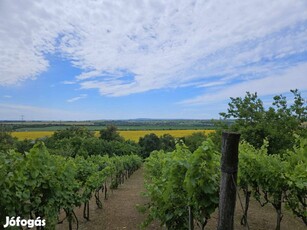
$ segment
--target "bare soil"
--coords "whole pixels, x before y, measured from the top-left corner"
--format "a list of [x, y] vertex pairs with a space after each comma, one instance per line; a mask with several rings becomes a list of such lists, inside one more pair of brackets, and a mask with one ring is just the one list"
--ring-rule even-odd
[[[86, 221], [83, 217], [83, 207], [74, 209], [79, 221], [79, 230], [118, 230], [122, 229], [129, 230], [133, 230], [140, 229], [140, 225], [145, 220], [146, 216], [138, 211], [137, 206], [147, 204], [148, 200], [140, 194], [145, 191], [144, 186], [144, 182], [143, 169], [139, 169], [129, 178], [123, 184], [119, 185], [119, 188], [112, 191], [108, 188], [108, 199], [104, 201], [104, 195], [100, 193], [100, 198], [103, 204], [103, 208], [99, 209], [95, 202], [95, 198], [92, 198], [90, 202], [90, 221]], [[68, 224], [66, 220], [63, 224], [58, 224], [56, 230], [68, 230]], [[148, 229], [156, 230], [161, 229], [158, 223], [152, 223]], [[73, 224], [73, 229], [76, 229], [76, 224]]]
[[[112, 191], [108, 190], [108, 199], [104, 201], [104, 197], [101, 193], [101, 200], [104, 208], [100, 209], [96, 205], [94, 197], [90, 200], [90, 221], [85, 220], [83, 217], [83, 207], [74, 209], [79, 221], [79, 230], [118, 230], [122, 229], [127, 230], [135, 230], [140, 229], [141, 222], [145, 220], [146, 216], [137, 210], [137, 206], [147, 204], [148, 200], [140, 194], [145, 191], [144, 184], [143, 169], [139, 169], [117, 189]], [[264, 230], [275, 229], [276, 219], [275, 209], [269, 205], [262, 207], [253, 199], [251, 199], [248, 215], [248, 219], [249, 229], [254, 230]], [[284, 209], [284, 216], [281, 224], [282, 230], [305, 230], [307, 229], [303, 222], [295, 217], [288, 211]], [[248, 229], [240, 225], [240, 220], [243, 212], [238, 198], [237, 201], [234, 222], [235, 229], [241, 230]], [[218, 211], [216, 211], [209, 221], [205, 229], [212, 230], [217, 228], [218, 215]], [[154, 222], [146, 229], [153, 230], [166, 229], [165, 227], [161, 227], [158, 222]], [[57, 225], [57, 230], [68, 229], [68, 224], [66, 220], [64, 223]], [[241, 194], [241, 200], [244, 202], [243, 194]], [[76, 225], [74, 222], [73, 229], [76, 229]], [[199, 229], [196, 226], [195, 229]]]
[[[272, 205], [268, 204], [263, 207], [253, 198], [251, 196], [250, 204], [248, 212], [248, 224], [250, 230], [275, 230], [276, 224], [276, 214], [275, 210]], [[295, 217], [290, 211], [283, 208], [282, 213], [283, 211], [283, 218], [281, 222], [281, 230], [306, 230], [307, 228], [303, 222], [303, 221]], [[247, 230], [248, 228], [241, 225], [240, 223], [243, 213], [238, 196], [237, 199], [234, 220], [234, 230]], [[217, 230], [218, 214], [218, 210], [217, 210], [212, 216], [207, 225], [205, 229], [212, 230]], [[240, 198], [244, 206], [244, 195], [240, 193]]]

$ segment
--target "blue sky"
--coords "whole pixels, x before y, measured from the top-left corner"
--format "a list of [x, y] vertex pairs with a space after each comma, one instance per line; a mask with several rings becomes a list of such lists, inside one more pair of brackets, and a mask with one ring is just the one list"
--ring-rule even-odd
[[22, 114], [26, 120], [80, 120], [103, 119], [164, 118], [210, 119], [219, 117], [217, 113], [226, 111], [229, 97], [244, 96], [246, 91], [255, 92], [268, 104], [273, 96], [277, 94], [289, 95], [288, 90], [298, 88], [306, 99], [307, 92], [307, 0], [273, 0], [269, 2], [264, 0], [238, 1], [219, 0], [197, 1], [123, 0], [89, 1], [56, 0], [52, 1], [20, 0], [1, 0], [0, 8], [0, 120], [20, 120]]

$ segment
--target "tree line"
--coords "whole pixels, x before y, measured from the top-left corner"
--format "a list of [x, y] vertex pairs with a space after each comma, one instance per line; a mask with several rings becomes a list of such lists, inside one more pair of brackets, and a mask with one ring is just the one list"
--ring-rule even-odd
[[144, 158], [148, 157], [153, 150], [160, 150], [171, 151], [175, 149], [176, 142], [183, 141], [193, 152], [207, 137], [201, 132], [196, 132], [191, 135], [179, 138], [176, 138], [169, 134], [165, 134], [159, 137], [154, 133], [147, 134], [140, 138], [138, 142], [124, 139], [120, 134], [116, 126], [112, 125], [108, 125], [106, 129], [100, 130], [98, 138], [96, 137], [94, 131], [91, 131], [84, 127], [76, 126], [72, 126], [65, 129], [54, 132], [53, 136], [41, 138], [34, 140], [27, 139], [23, 140], [19, 140], [11, 136], [10, 132], [3, 129], [0, 133], [0, 151], [4, 152], [13, 149], [19, 152], [24, 153], [30, 150], [37, 141], [43, 141], [50, 152], [54, 154], [74, 157], [79, 155], [85, 157], [93, 155], [128, 155], [132, 153], [136, 154]]

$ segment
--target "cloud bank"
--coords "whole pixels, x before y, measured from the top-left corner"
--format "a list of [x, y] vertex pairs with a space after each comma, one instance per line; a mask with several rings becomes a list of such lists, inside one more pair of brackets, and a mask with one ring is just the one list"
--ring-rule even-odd
[[298, 66], [289, 69], [282, 74], [243, 82], [212, 91], [204, 94], [195, 98], [182, 101], [180, 104], [196, 105], [201, 104], [210, 104], [225, 100], [231, 97], [244, 97], [247, 91], [253, 93], [257, 91], [258, 95], [265, 96], [275, 94], [281, 94], [285, 92], [289, 92], [291, 88], [292, 89], [307, 89], [307, 79], [306, 75], [307, 71], [307, 62]]
[[[300, 72], [295, 76], [287, 74], [292, 71], [306, 71], [307, 35], [307, 0], [273, 0], [269, 2], [264, 0], [240, 1], [221, 0], [197, 1], [176, 0], [164, 1], [157, 0], [139, 1], [135, 0], [127, 1], [80, 1], [67, 0], [41, 1], [25, 0], [21, 1], [1, 0], [0, 8], [0, 86], [17, 84], [28, 79], [35, 79], [49, 68], [48, 55], [53, 54], [70, 61], [73, 66], [81, 69], [82, 73], [72, 81], [63, 84], [75, 84], [84, 89], [98, 89], [101, 95], [112, 96], [122, 96], [156, 89], [192, 86], [202, 87], [204, 91], [213, 87], [221, 87], [222, 92], [214, 96], [207, 95], [185, 101], [185, 103], [197, 103], [202, 100], [208, 100], [221, 97], [237, 87], [247, 87], [251, 84], [269, 83], [270, 78], [282, 83], [276, 91], [281, 91], [288, 82], [302, 80]], [[70, 102], [80, 99], [72, 98]]]

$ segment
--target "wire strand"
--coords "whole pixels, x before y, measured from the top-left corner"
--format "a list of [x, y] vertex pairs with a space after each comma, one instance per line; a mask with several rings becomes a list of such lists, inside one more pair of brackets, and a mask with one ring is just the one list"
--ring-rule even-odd
[[[239, 200], [243, 213], [244, 216], [244, 208], [241, 200], [240, 195], [238, 191], [237, 185], [236, 185], [233, 174], [232, 175], [232, 180], [234, 185], [236, 189], [237, 197], [238, 195]], [[247, 229], [249, 230], [250, 229], [249, 226], [247, 218], [247, 216], [245, 216], [246, 226]]]

